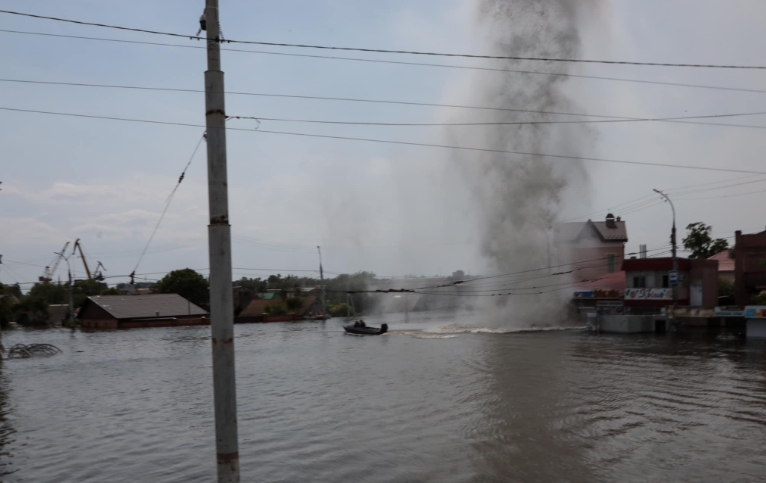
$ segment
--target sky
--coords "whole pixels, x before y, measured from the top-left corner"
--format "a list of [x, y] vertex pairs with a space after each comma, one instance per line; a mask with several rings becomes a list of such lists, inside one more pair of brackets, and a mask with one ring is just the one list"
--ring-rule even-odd
[[[316, 246], [321, 245], [327, 274], [367, 270], [385, 276], [491, 272], [495, 267], [481, 250], [480, 204], [446, 149], [274, 134], [263, 130], [482, 147], [482, 126], [460, 126], [459, 143], [441, 127], [358, 126], [236, 120], [227, 136], [234, 276], [267, 276], [272, 273], [311, 274], [318, 266]], [[207, 194], [204, 146], [197, 152], [144, 259], [135, 267], [171, 192], [203, 133], [203, 128], [68, 117], [0, 110], [0, 255], [0, 283], [34, 282], [64, 243], [79, 238], [92, 267], [101, 260], [111, 283], [121, 282], [133, 270], [152, 281], [177, 268], [207, 269]], [[480, 79], [509, 83], [535, 83], [536, 75], [277, 55], [301, 54], [553, 72], [560, 67], [538, 62], [499, 63], [491, 60], [330, 51], [229, 44], [225, 48], [260, 52], [223, 51], [228, 116], [400, 123], [483, 122], [492, 116], [480, 110], [255, 96], [234, 93], [253, 93], [354, 98], [444, 104], [479, 98]], [[492, 50], [485, 24], [478, 19], [479, 0], [440, 0], [369, 2], [345, 0], [264, 2], [221, 0], [222, 30], [229, 39], [478, 54]], [[602, 219], [609, 210], [627, 220], [630, 252], [645, 243], [651, 248], [667, 245], [672, 211], [651, 190], [670, 189], [681, 234], [687, 224], [699, 221], [712, 225], [714, 237], [733, 237], [735, 229], [751, 233], [766, 228], [766, 175], [583, 161], [584, 181], [573, 184], [556, 209], [557, 220]], [[652, 62], [766, 65], [766, 4], [757, 0], [594, 0], [577, 21], [582, 58]], [[748, 92], [580, 78], [567, 78], [556, 87], [570, 102], [570, 112], [641, 118], [766, 112], [766, 71], [580, 64], [569, 67], [572, 74], [761, 90]], [[2, 32], [2, 79], [203, 90], [204, 49], [96, 41]], [[577, 152], [588, 157], [766, 172], [763, 129], [657, 122], [590, 124], [589, 139]], [[0, 107], [204, 125], [204, 94], [0, 82]], [[0, 9], [193, 35], [205, 2], [186, 0], [129, 0], [61, 2], [54, 0], [0, 0]], [[201, 42], [0, 14], [0, 29], [164, 43], [204, 48]], [[717, 120], [729, 124], [766, 126], [763, 114]], [[547, 153], [572, 154], [564, 141], [545, 146]], [[82, 261], [70, 258], [76, 277], [83, 277]], [[459, 162], [473, 163], [472, 153], [462, 153]], [[696, 192], [677, 188], [701, 185]], [[565, 116], [548, 116], [552, 120], [572, 120]]]

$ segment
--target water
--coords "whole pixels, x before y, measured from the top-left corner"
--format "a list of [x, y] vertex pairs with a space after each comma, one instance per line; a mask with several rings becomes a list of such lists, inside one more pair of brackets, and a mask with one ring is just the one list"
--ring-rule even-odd
[[[240, 445], [243, 481], [282, 482], [310, 481], [359, 482], [588, 482], [637, 481], [746, 482], [766, 479], [766, 344], [723, 336], [598, 336], [578, 331], [510, 332], [471, 328], [463, 321], [411, 317], [409, 324], [390, 316], [391, 334], [378, 337], [344, 336], [340, 321], [236, 326]], [[209, 328], [193, 327], [85, 333], [62, 330], [4, 332], [5, 348], [17, 342], [49, 342], [65, 352], [50, 358], [3, 361], [0, 379], [0, 470], [3, 482], [214, 482], [214, 450]]]

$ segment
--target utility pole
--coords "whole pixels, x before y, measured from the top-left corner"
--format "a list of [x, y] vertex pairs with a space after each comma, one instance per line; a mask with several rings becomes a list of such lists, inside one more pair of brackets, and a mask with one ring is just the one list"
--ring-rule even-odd
[[69, 297], [69, 317], [70, 327], [74, 330], [75, 325], [74, 321], [73, 302], [73, 282], [71, 269], [68, 260], [69, 257], [65, 256], [64, 249], [61, 253], [53, 252], [66, 262], [68, 271]]
[[224, 75], [221, 68], [218, 0], [206, 0], [205, 20], [207, 35], [207, 54], [208, 68], [205, 74], [205, 87], [208, 169], [209, 214], [210, 218], [208, 229], [209, 247], [211, 321], [215, 421], [217, 461], [217, 475], [219, 483], [238, 483], [240, 478], [238, 446], [237, 410], [234, 347], [231, 242], [231, 227], [229, 223], [228, 202], [224, 85]]
[[323, 317], [327, 318], [326, 317], [326, 313], [327, 311], [325, 303], [325, 291], [323, 275], [323, 268], [322, 263], [321, 250], [320, 246], [317, 246], [319, 257], [320, 278], [321, 294], [321, 301], [323, 313]]
[[673, 299], [671, 319], [674, 319], [675, 310], [677, 306], [678, 296], [679, 277], [678, 272], [677, 246], [676, 239], [676, 215], [674, 205], [668, 196], [660, 190], [654, 189], [654, 191], [661, 195], [671, 206], [673, 217], [673, 221], [671, 234], [672, 254], [672, 266], [673, 274], [675, 274], [675, 284], [672, 276], [669, 276], [669, 284], [673, 286]]

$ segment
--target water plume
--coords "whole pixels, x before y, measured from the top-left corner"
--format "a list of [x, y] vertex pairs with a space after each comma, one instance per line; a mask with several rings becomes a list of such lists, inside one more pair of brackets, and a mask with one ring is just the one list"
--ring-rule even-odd
[[[473, 194], [482, 254], [489, 274], [499, 274], [555, 265], [557, 249], [553, 234], [557, 215], [563, 204], [582, 200], [587, 190], [587, 175], [581, 161], [554, 161], [538, 156], [521, 156], [491, 153], [471, 154], [457, 152], [449, 169], [458, 170]], [[482, 34], [482, 51], [497, 55], [581, 58], [580, 30], [583, 26], [584, 13], [596, 8], [596, 2], [563, 0], [477, 0], [475, 4], [476, 27]], [[474, 71], [450, 90], [448, 101], [527, 110], [571, 112], [578, 110], [562, 88], [566, 77], [537, 75], [531, 76]], [[544, 124], [540, 125], [500, 125], [468, 130], [459, 128], [446, 129], [444, 135], [450, 143], [533, 153], [564, 153], [575, 156], [584, 154], [594, 142], [594, 133], [583, 124]], [[516, 284], [517, 277], [502, 277], [493, 280], [494, 284], [476, 284], [476, 290], [507, 292], [547, 292], [541, 295], [524, 295], [488, 298], [493, 302], [482, 305], [491, 308], [497, 322], [510, 320], [532, 323], [560, 321], [573, 289], [554, 285], [568, 281], [562, 275]], [[499, 122], [563, 119], [542, 114], [486, 110], [484, 114]], [[571, 69], [570, 64], [542, 65], [525, 61], [492, 61], [495, 67], [520, 68], [566, 73]], [[550, 286], [539, 290], [520, 289], [540, 285]], [[470, 290], [471, 284], [466, 284], [464, 290]]]

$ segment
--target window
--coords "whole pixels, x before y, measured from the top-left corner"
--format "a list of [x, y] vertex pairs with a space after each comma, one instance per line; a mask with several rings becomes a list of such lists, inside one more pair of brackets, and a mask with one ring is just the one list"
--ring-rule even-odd
[[663, 275], [662, 278], [662, 288], [669, 288], [669, 275]]
[[646, 276], [634, 276], [633, 279], [633, 288], [646, 288]]
[[608, 273], [614, 273], [615, 271], [616, 260], [616, 256], [613, 254], [608, 254], [607, 257], [607, 267]]

